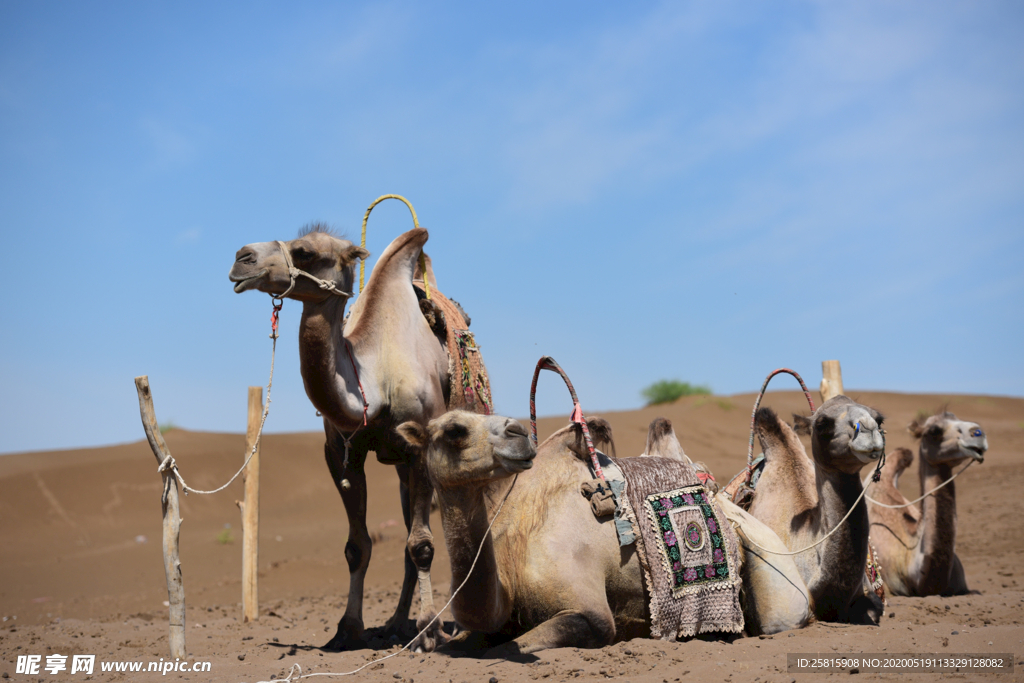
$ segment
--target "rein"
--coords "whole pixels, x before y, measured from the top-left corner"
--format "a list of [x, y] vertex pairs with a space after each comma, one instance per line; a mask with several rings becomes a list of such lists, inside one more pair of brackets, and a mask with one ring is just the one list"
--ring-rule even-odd
[[607, 483], [602, 469], [598, 461], [589, 430], [573, 385], [564, 371], [551, 356], [543, 356], [537, 363], [532, 381], [530, 395], [530, 408], [531, 438], [535, 446], [539, 445], [537, 432], [535, 398], [537, 384], [540, 372], [545, 369], [558, 373], [566, 384], [574, 404], [571, 421], [581, 425], [591, 462], [596, 476]]
[[[970, 459], [963, 468], [955, 473], [949, 478], [943, 482], [914, 500], [901, 505], [891, 505], [877, 501], [870, 497], [865, 497], [869, 502], [880, 507], [891, 509], [899, 509], [908, 507], [928, 497], [954, 480], [976, 461]], [[864, 479], [863, 485], [867, 485], [868, 479]], [[873, 480], [878, 482], [878, 479]]]

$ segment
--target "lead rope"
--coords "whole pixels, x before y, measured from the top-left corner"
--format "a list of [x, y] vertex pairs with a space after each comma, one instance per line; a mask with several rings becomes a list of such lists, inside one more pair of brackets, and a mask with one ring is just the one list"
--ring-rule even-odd
[[[367, 223], [370, 213], [376, 205], [387, 199], [396, 199], [402, 201], [410, 210], [415, 228], [419, 229], [420, 227], [416, 213], [412, 205], [407, 199], [400, 195], [392, 194], [387, 194], [379, 197], [373, 201], [366, 211], [362, 222], [361, 247], [365, 249], [366, 245], [366, 233]], [[423, 275], [424, 281], [424, 289], [426, 298], [431, 300], [430, 286], [426, 271], [425, 256], [421, 249], [419, 260], [420, 269]], [[361, 294], [364, 287], [365, 273], [365, 261], [360, 261], [360, 283], [359, 290]]]
[[[747, 543], [771, 554], [783, 556], [791, 556], [800, 554], [821, 544], [836, 532], [854, 511], [866, 493], [867, 488], [862, 488], [862, 492], [846, 514], [829, 533], [814, 543], [796, 551], [788, 552], [780, 552], [772, 550], [761, 545], [746, 537]], [[871, 477], [876, 482], [880, 477], [880, 472], [885, 460], [884, 451]]]
[[245, 469], [258, 449], [261, 439], [263, 429], [269, 412], [276, 351], [276, 343], [278, 336], [279, 314], [283, 307], [283, 299], [272, 296], [272, 331], [269, 336], [272, 340], [272, 353], [269, 378], [267, 388], [267, 399], [263, 411], [259, 428], [253, 446], [241, 468], [223, 485], [216, 489], [207, 491], [195, 489], [187, 485], [173, 457], [169, 454], [158, 467], [158, 472], [171, 471], [179, 482], [185, 494], [194, 493], [204, 495], [210, 495], [221, 491], [228, 487]]
[[409, 649], [441, 616], [448, 608], [468, 581], [476, 565], [486, 541], [496, 520], [501, 512], [504, 505], [516, 484], [519, 475], [515, 474], [511, 485], [505, 494], [493, 516], [481, 541], [473, 561], [465, 578], [452, 594], [448, 601], [428, 624], [410, 641], [401, 649], [380, 659], [372, 660], [354, 670], [340, 673], [326, 672], [303, 674], [300, 664], [293, 664], [287, 677], [270, 681], [261, 681], [257, 683], [277, 683], [286, 682], [317, 676], [326, 676], [337, 677], [353, 675], [371, 666], [396, 656]]
[[[890, 509], [899, 509], [907, 507], [921, 501], [931, 495], [951, 482], [961, 474], [976, 461], [970, 459], [963, 468], [955, 473], [948, 479], [913, 501], [904, 504], [896, 505], [892, 505], [879, 502], [868, 496], [866, 500], [877, 506]], [[862, 484], [866, 486], [868, 479], [866, 478]]]
[[581, 425], [591, 462], [596, 476], [607, 483], [597, 457], [585, 418], [582, 413], [581, 407], [574, 388], [566, 373], [551, 356], [542, 356], [537, 364], [532, 381], [530, 395], [531, 438], [535, 446], [539, 445], [537, 432], [535, 398], [537, 383], [541, 370], [550, 370], [559, 374], [565, 383], [572, 398], [574, 407], [570, 420]]

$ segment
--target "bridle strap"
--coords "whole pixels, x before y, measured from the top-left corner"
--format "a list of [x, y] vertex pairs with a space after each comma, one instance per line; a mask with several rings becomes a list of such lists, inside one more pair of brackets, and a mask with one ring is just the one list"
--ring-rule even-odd
[[282, 299], [286, 296], [294, 289], [298, 276], [303, 276], [313, 281], [322, 289], [333, 295], [348, 297], [352, 297], [353, 293], [343, 291], [337, 288], [335, 283], [321, 279], [305, 271], [299, 269], [295, 267], [286, 244], [281, 241], [276, 241], [281, 251], [290, 276], [290, 283], [288, 288], [281, 294], [271, 296], [278, 299]]

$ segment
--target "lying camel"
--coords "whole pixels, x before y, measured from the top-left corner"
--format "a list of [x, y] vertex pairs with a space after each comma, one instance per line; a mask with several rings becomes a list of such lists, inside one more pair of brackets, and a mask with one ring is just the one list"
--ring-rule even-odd
[[765, 464], [748, 512], [775, 531], [790, 552], [806, 549], [793, 557], [811, 597], [813, 614], [820, 620], [877, 624], [884, 608], [882, 601], [869, 587], [864, 570], [868, 552], [868, 513], [863, 501], [858, 500], [863, 490], [860, 477], [861, 468], [882, 458], [884, 447], [881, 414], [841, 395], [827, 400], [808, 420], [811, 432], [813, 462], [807, 455], [796, 433], [769, 408], [762, 408], [756, 413], [755, 425], [765, 457]]
[[[431, 421], [426, 427], [412, 421], [398, 426], [398, 433], [408, 441], [410, 448], [423, 452], [437, 493], [452, 569], [452, 589], [466, 582], [451, 604], [456, 620], [465, 630], [445, 647], [476, 649], [503, 643], [491, 652], [495, 655], [523, 654], [556, 647], [596, 647], [651, 634], [641, 567], [633, 544], [621, 548], [610, 516], [598, 520], [580, 491], [581, 483], [592, 480], [581, 428], [574, 423], [554, 433], [536, 449], [521, 424], [508, 418], [453, 411]], [[802, 624], [799, 605], [788, 615], [765, 614], [757, 624]], [[587, 425], [596, 440], [611, 433], [603, 420], [590, 420]], [[679, 462], [659, 457], [668, 472], [684, 467]], [[789, 588], [789, 581], [781, 573], [770, 590]], [[617, 461], [628, 478], [629, 458]], [[755, 603], [767, 611], [772, 599]], [[482, 551], [474, 568], [473, 561], [482, 542]], [[487, 536], [489, 520], [494, 522]]]
[[[950, 482], [922, 500], [919, 508], [913, 504], [900, 508], [886, 508], [869, 502], [868, 509], [871, 526], [870, 537], [878, 555], [885, 583], [894, 594], [914, 596], [965, 594], [969, 592], [962, 565], [955, 552], [956, 522], [955, 482]], [[983, 462], [988, 445], [984, 432], [977, 423], [958, 420], [954, 414], [943, 411], [926, 419], [917, 419], [908, 428], [920, 441], [920, 483], [922, 493], [930, 491], [949, 479], [962, 464], [971, 461]], [[898, 477], [914, 461], [911, 450], [900, 448], [883, 468], [881, 480], [868, 488], [868, 496], [887, 505], [906, 505], [909, 501], [898, 491]]]
[[[743, 585], [742, 599], [745, 622], [744, 631], [750, 635], [770, 634], [804, 627], [810, 619], [810, 597], [793, 557], [785, 554], [788, 550], [776, 533], [734, 503], [724, 491], [720, 492], [712, 477], [705, 483], [714, 494], [718, 504], [737, 532], [740, 542], [743, 565], [740, 572]], [[650, 424], [645, 451], [646, 456], [659, 456], [691, 463], [680, 444], [670, 421], [664, 418], [657, 418]], [[693, 464], [699, 473], [711, 474], [701, 462]]]

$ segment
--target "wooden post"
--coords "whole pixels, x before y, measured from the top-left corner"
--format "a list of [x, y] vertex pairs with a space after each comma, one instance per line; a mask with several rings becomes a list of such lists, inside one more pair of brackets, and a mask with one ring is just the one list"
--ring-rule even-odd
[[[243, 542], [242, 590], [243, 604], [243, 623], [258, 620], [258, 549], [259, 521], [259, 489], [260, 455], [257, 447], [243, 473], [244, 491], [244, 501], [235, 501], [240, 508], [242, 520]], [[252, 452], [258, 435], [263, 411], [262, 394], [262, 386], [249, 386], [248, 391], [248, 419], [245, 456]]]
[[[185, 600], [178, 546], [181, 519], [179, 510], [178, 483], [173, 471], [168, 469], [161, 472], [163, 479], [162, 510], [163, 516], [163, 555], [169, 605], [169, 631], [170, 657], [186, 659], [185, 622]], [[142, 421], [149, 443], [158, 463], [162, 464], [171, 454], [160, 432], [154, 409], [148, 376], [135, 377]]]
[[828, 360], [822, 362], [822, 372], [823, 378], [820, 387], [820, 392], [822, 403], [833, 397], [844, 393], [840, 364], [839, 360]]

